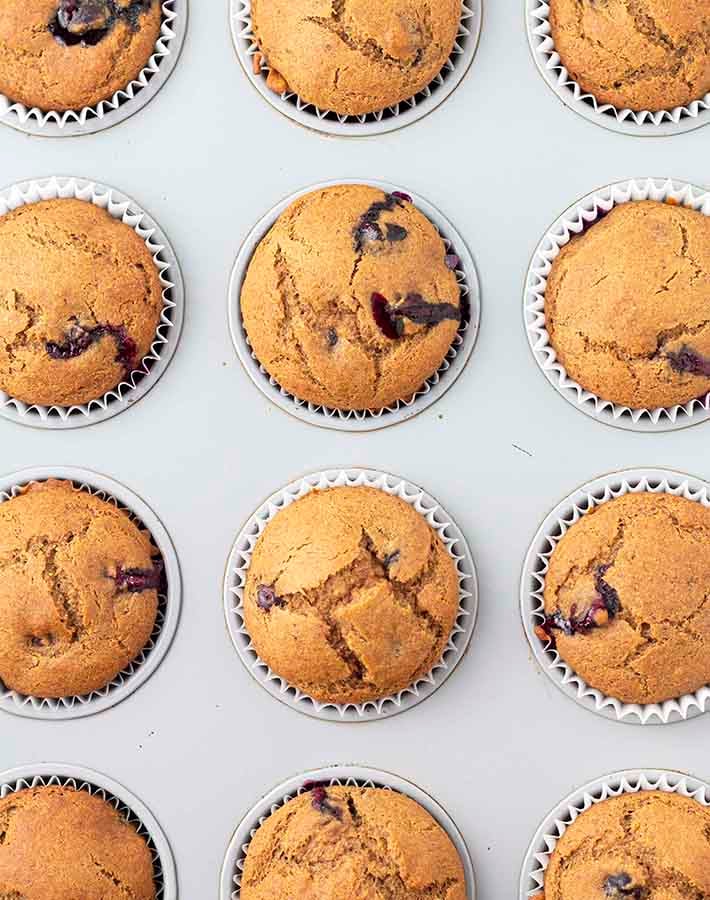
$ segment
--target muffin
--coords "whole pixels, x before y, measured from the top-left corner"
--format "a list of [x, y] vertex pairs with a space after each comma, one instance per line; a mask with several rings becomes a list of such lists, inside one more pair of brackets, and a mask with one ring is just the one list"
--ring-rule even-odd
[[274, 673], [321, 702], [360, 703], [396, 693], [428, 673], [442, 656], [458, 612], [458, 575], [452, 558], [428, 522], [405, 501], [371, 487], [339, 487], [311, 492], [282, 510], [269, 522], [254, 548], [244, 592], [244, 619], [255, 650]]
[[658, 791], [642, 791], [611, 798], [594, 805], [584, 812], [569, 826], [555, 846], [545, 873], [544, 888], [544, 900], [589, 900], [593, 898], [619, 900], [678, 900], [710, 897], [710, 810], [695, 800], [678, 794]]
[[33, 787], [6, 795], [0, 802], [0, 897], [10, 900], [121, 900], [154, 900], [156, 893], [151, 852], [145, 839], [106, 801], [85, 791], [62, 786]]
[[161, 0], [4, 0], [0, 20], [0, 92], [13, 101], [45, 111], [63, 111], [94, 106], [125, 87], [138, 76], [154, 52], [161, 25]]
[[442, 364], [456, 334], [462, 314], [460, 292], [454, 271], [459, 259], [449, 254], [437, 230], [404, 194], [389, 194], [363, 184], [334, 186], [302, 196], [287, 208], [255, 250], [241, 289], [241, 311], [248, 338], [259, 362], [280, 385], [301, 400], [345, 410], [380, 409], [400, 399], [409, 399]]
[[593, 688], [627, 703], [657, 703], [695, 691], [710, 682], [710, 548], [710, 509], [697, 502], [669, 494], [644, 492], [624, 495], [593, 508], [566, 532], [553, 551], [544, 583], [544, 609], [546, 617], [537, 634], [545, 642], [552, 641], [560, 657]]
[[147, 643], [156, 620], [162, 568], [148, 534], [140, 529], [123, 510], [62, 480], [51, 480], [29, 485], [21, 494], [0, 504], [0, 569], [3, 575], [3, 589], [0, 593], [0, 679], [6, 688], [34, 697], [57, 698], [86, 694], [104, 687], [140, 653]]
[[311, 790], [291, 800], [267, 818], [257, 831], [248, 847], [241, 883], [240, 900], [282, 900], [317, 896], [321, 900], [374, 900], [378, 898], [430, 898], [438, 900], [466, 900], [465, 876], [460, 858], [449, 837], [428, 812], [410, 798], [386, 789], [313, 785]]
[[116, 387], [140, 364], [155, 339], [163, 304], [160, 277], [149, 249], [133, 229], [92, 203], [68, 198], [27, 204], [0, 217], [0, 390], [28, 404], [67, 406], [88, 403]]
[[657, 111], [682, 106], [703, 98], [710, 90], [710, 44], [707, 39], [710, 22], [710, 0], [685, 0], [678, 2], [663, 0], [646, 0], [639, 2], [624, 0], [550, 0], [550, 23], [555, 49], [573, 80], [601, 103], [624, 109]]
[[606, 400], [632, 408], [656, 408], [684, 404], [710, 391], [710, 316], [707, 309], [710, 292], [710, 217], [684, 207], [652, 201], [622, 203], [562, 247], [551, 268], [545, 292], [545, 318], [551, 344], [568, 375], [586, 389]]
[[442, 69], [453, 49], [461, 18], [461, 0], [390, 0], [385, 4], [374, 4], [364, 0], [330, 3], [323, 0], [252, 0], [252, 22], [255, 39], [271, 70], [269, 85], [278, 92], [293, 91], [303, 100], [342, 115], [359, 115], [381, 110], [413, 96], [430, 84]]

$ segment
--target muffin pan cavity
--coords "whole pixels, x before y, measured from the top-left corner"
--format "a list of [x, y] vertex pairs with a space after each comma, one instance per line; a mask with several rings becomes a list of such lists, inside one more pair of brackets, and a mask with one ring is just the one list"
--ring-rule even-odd
[[5, 687], [0, 680], [0, 709], [24, 717], [48, 720], [76, 719], [106, 710], [124, 700], [148, 680], [162, 662], [170, 647], [179, 622], [181, 599], [181, 579], [178, 561], [170, 536], [156, 515], [147, 504], [127, 488], [110, 478], [84, 469], [57, 466], [26, 469], [0, 478], [0, 504], [18, 495], [26, 485], [51, 479], [62, 479], [72, 482], [76, 489], [87, 492], [109, 502], [126, 511], [133, 521], [148, 532], [159, 554], [163, 569], [163, 576], [158, 592], [158, 610], [155, 624], [148, 642], [136, 658], [131, 662], [106, 686], [87, 695], [50, 699], [22, 695]]

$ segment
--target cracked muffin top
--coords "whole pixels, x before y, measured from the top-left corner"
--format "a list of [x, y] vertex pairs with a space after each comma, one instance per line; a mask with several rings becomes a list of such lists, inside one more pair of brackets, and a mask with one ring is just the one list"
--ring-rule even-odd
[[260, 826], [248, 847], [241, 885], [241, 900], [290, 900], [297, 897], [324, 900], [431, 900], [466, 900], [465, 876], [459, 855], [447, 834], [425, 809], [408, 797], [386, 789], [312, 785], [312, 789], [291, 800], [274, 813]]
[[8, 795], [0, 802], [0, 897], [10, 900], [72, 900], [79, 897], [83, 900], [152, 900], [156, 897], [151, 851], [145, 839], [105, 800], [86, 791], [62, 786], [31, 787]]
[[28, 404], [67, 406], [88, 403], [118, 386], [142, 362], [155, 339], [163, 303], [159, 273], [147, 246], [131, 227], [89, 201], [59, 199], [25, 205], [0, 217], [0, 390]]
[[594, 805], [584, 812], [569, 826], [556, 845], [545, 873], [544, 895], [538, 895], [534, 900], [667, 900], [710, 897], [710, 810], [697, 801], [679, 794], [659, 791], [641, 791], [611, 798]]
[[678, 2], [663, 0], [550, 0], [550, 21], [555, 48], [572, 78], [599, 101], [623, 109], [658, 111], [686, 105], [710, 92], [710, 0], [685, 0]]
[[79, 110], [108, 99], [135, 79], [150, 59], [159, 36], [161, 23], [161, 0], [3, 0], [0, 21], [0, 92], [13, 101], [45, 111]]
[[458, 612], [458, 577], [454, 562], [436, 533], [416, 510], [399, 498], [371, 487], [339, 487], [313, 491], [279, 512], [266, 527], [254, 548], [244, 593], [244, 621], [258, 655], [279, 676], [321, 702], [360, 703], [396, 693], [425, 675], [441, 658]]
[[301, 400], [346, 410], [380, 409], [400, 399], [409, 399], [441, 365], [455, 337], [462, 316], [460, 292], [454, 271], [459, 259], [449, 254], [437, 230], [404, 194], [388, 194], [367, 185], [338, 185], [302, 196], [287, 208], [258, 246], [252, 258], [241, 291], [241, 311], [248, 338], [260, 363], [281, 386]]
[[710, 682], [710, 509], [697, 502], [669, 494], [644, 492], [624, 495], [593, 508], [566, 532], [552, 553], [544, 587], [545, 622], [536, 629], [541, 640], [555, 644], [559, 656], [591, 686], [626, 703], [656, 703], [694, 692]]
[[634, 408], [670, 407], [704, 396], [710, 388], [710, 217], [690, 209], [653, 200], [620, 204], [564, 246], [554, 260], [545, 291], [545, 318], [551, 344], [570, 377], [603, 399]]
[[344, 115], [360, 115], [381, 110], [413, 96], [423, 89], [438, 75], [452, 52], [461, 17], [461, 0], [390, 0], [386, 3], [373, 4], [370, 0], [303, 0], [296, 4], [290, 0], [252, 0], [253, 31], [260, 50], [272, 71], [269, 84], [281, 93], [289, 89], [317, 107]]
[[155, 624], [162, 567], [149, 535], [113, 504], [74, 487], [70, 481], [52, 480], [31, 484], [20, 494], [0, 504], [0, 568], [4, 585], [0, 597], [0, 679], [6, 687], [25, 695], [48, 698], [83, 695], [104, 687], [140, 653], [147, 643]]

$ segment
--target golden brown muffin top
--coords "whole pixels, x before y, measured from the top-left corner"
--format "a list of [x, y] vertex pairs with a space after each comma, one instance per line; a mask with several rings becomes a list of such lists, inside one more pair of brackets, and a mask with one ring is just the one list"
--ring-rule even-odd
[[2, 14], [0, 18], [0, 92], [13, 101], [45, 111], [79, 109], [107, 100], [137, 77], [152, 55], [161, 30], [161, 0], [2, 0]]
[[683, 0], [679, 2], [664, 0], [550, 0], [550, 21], [555, 48], [572, 78], [602, 103], [608, 103], [618, 108], [655, 111], [682, 106], [703, 98], [710, 90], [710, 0]]
[[675, 900], [710, 897], [710, 809], [696, 801], [678, 794], [658, 791], [643, 791], [608, 799], [589, 808], [570, 825], [557, 843], [545, 873], [544, 900]]
[[302, 196], [289, 206], [258, 246], [252, 258], [241, 290], [241, 311], [249, 340], [259, 361], [281, 386], [302, 400], [343, 409], [380, 409], [399, 399], [409, 399], [441, 365], [455, 337], [461, 317], [460, 290], [444, 242], [433, 225], [404, 195], [393, 195], [365, 185], [338, 185]]
[[156, 554], [148, 534], [138, 528], [125, 511], [64, 481], [53, 480], [29, 485], [21, 494], [0, 504], [0, 570], [4, 584], [0, 597], [0, 678], [6, 687], [25, 695], [56, 698], [86, 694], [104, 687], [139, 654], [147, 643], [155, 623], [161, 570], [152, 557]]
[[25, 205], [0, 217], [0, 389], [29, 404], [70, 406], [98, 399], [125, 379], [141, 362], [156, 338], [163, 302], [159, 273], [147, 246], [134, 230], [91, 202], [72, 199], [58, 199]]
[[311, 790], [291, 800], [273, 814], [260, 826], [248, 847], [241, 887], [241, 900], [367, 900], [466, 900], [465, 876], [460, 858], [449, 837], [428, 812], [409, 797], [384, 789], [316, 786]]
[[9, 794], [0, 801], [0, 896], [9, 900], [97, 900], [154, 900], [156, 894], [151, 853], [146, 841], [108, 802], [83, 790], [57, 786], [30, 788]]
[[245, 624], [258, 654], [276, 674], [318, 700], [341, 703], [359, 703], [396, 693], [426, 674], [440, 660], [458, 612], [458, 578], [454, 562], [442, 542], [423, 517], [403, 500], [370, 487], [338, 487], [312, 492], [279, 512], [269, 523], [256, 544], [249, 568], [244, 595]]
[[257, 41], [271, 68], [281, 75], [281, 90], [290, 90], [322, 109], [352, 115], [378, 111], [415, 95], [429, 84], [441, 70], [452, 51], [461, 18], [461, 0], [390, 0], [386, 3], [373, 3], [368, 0], [303, 0], [296, 4], [288, 0], [253, 0], [252, 7], [253, 30]]
[[633, 408], [657, 408], [683, 404], [710, 391], [710, 218], [692, 209], [651, 200], [620, 204], [563, 247], [553, 263], [545, 292], [545, 319], [550, 342], [566, 372], [584, 388], [604, 399]]
[[553, 638], [562, 659], [591, 686], [624, 702], [642, 704], [660, 702], [696, 691], [710, 681], [710, 510], [700, 503], [668, 494], [644, 492], [624, 495], [592, 509], [568, 530], [553, 550], [545, 580], [544, 606], [547, 619], [538, 632], [543, 639]]

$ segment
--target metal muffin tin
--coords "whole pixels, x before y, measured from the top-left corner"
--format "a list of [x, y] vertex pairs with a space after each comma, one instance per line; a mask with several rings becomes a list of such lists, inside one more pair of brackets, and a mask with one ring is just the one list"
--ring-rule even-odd
[[[611, 133], [571, 113], [539, 78], [527, 46], [522, 2], [488, 3], [477, 57], [465, 80], [435, 113], [405, 129], [357, 141], [322, 137], [274, 113], [250, 84], [234, 57], [226, 1], [193, 4], [185, 49], [167, 90], [121, 127], [75, 141], [45, 141], [0, 127], [2, 183], [23, 181], [40, 173], [70, 172], [118, 186], [156, 216], [175, 247], [189, 292], [183, 336], [166, 377], [128, 412], [88, 429], [42, 432], [0, 418], [0, 472], [57, 464], [97, 470], [127, 485], [160, 515], [174, 542], [183, 578], [183, 604], [175, 640], [155, 674], [125, 701], [100, 714], [74, 721], [40, 722], [0, 712], [0, 770], [54, 759], [106, 772], [141, 798], [160, 822], [174, 851], [181, 900], [218, 900], [225, 849], [237, 824], [258, 798], [291, 774], [347, 762], [366, 764], [423, 785], [457, 824], [474, 860], [478, 895], [490, 900], [515, 898], [525, 850], [545, 813], [563, 797], [603, 773], [646, 766], [681, 770], [710, 782], [707, 714], [667, 727], [629, 728], [572, 704], [538, 668], [525, 639], [519, 612], [520, 570], [535, 529], [559, 499], [604, 471], [660, 465], [708, 480], [707, 424], [662, 435], [611, 429], [572, 408], [539, 374], [521, 322], [521, 289], [535, 244], [561, 210], [599, 186], [646, 173], [706, 184], [709, 129], [652, 141]], [[442, 690], [400, 716], [356, 725], [315, 720], [273, 700], [240, 663], [225, 627], [222, 592], [225, 562], [241, 525], [277, 488], [332, 463], [391, 472], [425, 488], [449, 513], [474, 549], [480, 591], [478, 620], [470, 648]], [[310, 427], [269, 404], [252, 383], [234, 353], [225, 314], [229, 276], [239, 247], [263, 213], [305, 185], [348, 178], [395, 183], [441, 208], [474, 253], [486, 306], [477, 347], [454, 387], [421, 414], [392, 428], [360, 434]]]

